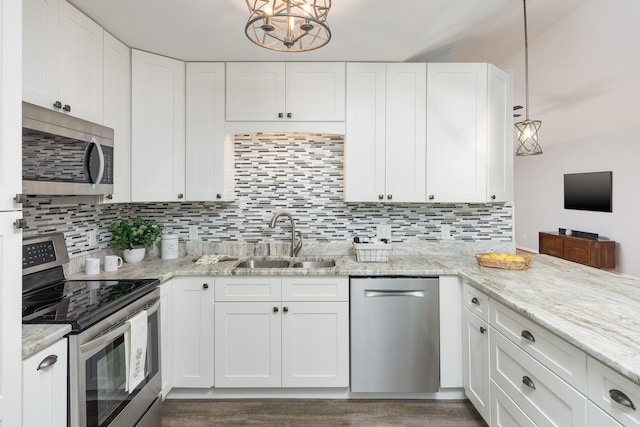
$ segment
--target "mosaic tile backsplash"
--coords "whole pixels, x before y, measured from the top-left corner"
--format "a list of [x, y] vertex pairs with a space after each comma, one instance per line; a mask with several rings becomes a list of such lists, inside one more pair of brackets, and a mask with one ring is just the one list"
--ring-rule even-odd
[[[234, 202], [122, 204], [118, 205], [100, 204], [80, 198], [31, 197], [23, 206], [24, 216], [28, 223], [25, 236], [54, 232], [64, 232], [71, 257], [106, 249], [110, 238], [109, 225], [122, 218], [140, 216], [157, 220], [167, 232], [178, 234], [181, 241], [189, 240], [189, 226], [196, 226], [199, 240], [214, 242], [230, 241], [243, 242], [270, 242], [289, 239], [290, 228], [285, 219], [280, 219], [273, 229], [267, 225], [275, 212], [285, 210], [291, 213], [305, 240], [326, 242], [351, 240], [354, 236], [374, 237], [377, 224], [389, 224], [392, 230], [392, 241], [396, 243], [416, 241], [436, 242], [441, 239], [441, 225], [449, 225], [452, 239], [458, 241], [486, 241], [511, 242], [513, 234], [513, 204], [401, 204], [347, 203], [343, 201], [344, 178], [343, 169], [343, 155], [344, 137], [339, 135], [295, 134], [252, 134], [235, 136], [235, 184], [236, 198]], [[96, 245], [90, 245], [89, 233], [95, 229]]]

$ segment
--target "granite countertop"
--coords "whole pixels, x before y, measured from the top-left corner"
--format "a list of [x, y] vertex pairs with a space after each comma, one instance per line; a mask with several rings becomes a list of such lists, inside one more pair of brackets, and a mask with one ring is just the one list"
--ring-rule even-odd
[[304, 257], [311, 260], [336, 259], [336, 267], [321, 269], [234, 269], [237, 260], [220, 262], [210, 265], [199, 265], [194, 262], [198, 256], [187, 256], [173, 260], [151, 259], [139, 264], [126, 264], [116, 272], [89, 276], [78, 274], [68, 277], [72, 279], [85, 279], [89, 277], [97, 279], [124, 279], [157, 277], [163, 282], [177, 276], [282, 275], [328, 275], [351, 276], [377, 275], [422, 276], [459, 275], [470, 284], [524, 316], [534, 321], [640, 385], [640, 316], [640, 278], [600, 270], [545, 255], [532, 255], [535, 261], [527, 271], [512, 271], [479, 266], [472, 253], [443, 250], [428, 253], [392, 253], [388, 263], [358, 263], [352, 255]]
[[22, 360], [53, 344], [68, 334], [72, 330], [70, 325], [55, 324], [51, 325], [35, 325], [27, 324], [22, 326]]

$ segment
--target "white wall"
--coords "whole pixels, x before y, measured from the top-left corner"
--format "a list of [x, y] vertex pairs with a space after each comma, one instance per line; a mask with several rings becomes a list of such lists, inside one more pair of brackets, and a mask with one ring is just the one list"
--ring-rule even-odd
[[[572, 11], [529, 42], [530, 119], [542, 120], [541, 145], [544, 153], [539, 156], [515, 158], [515, 233], [517, 246], [538, 251], [538, 231], [552, 231], [562, 227], [598, 233], [618, 242], [616, 270], [640, 277], [640, 231], [636, 219], [640, 210], [640, 192], [636, 189], [640, 182], [640, 58], [638, 43], [640, 39], [640, 2], [636, 0], [586, 0]], [[613, 214], [563, 210], [563, 173], [602, 171], [613, 170]], [[514, 71], [514, 104], [524, 105], [524, 54], [522, 49], [497, 66]], [[453, 49], [451, 55], [452, 62], [465, 60]]]
[[[640, 192], [638, 188], [640, 181], [640, 140], [640, 127], [634, 129], [588, 137], [568, 143], [550, 145], [544, 148], [544, 155], [529, 157], [517, 157], [515, 164], [517, 172], [515, 176], [515, 231], [517, 247], [538, 251], [538, 231], [556, 231], [559, 227], [597, 233], [616, 242], [616, 270], [640, 277], [640, 222]], [[611, 213], [568, 210], [563, 209], [563, 177], [564, 173], [593, 172], [597, 171], [613, 171], [612, 202], [613, 208]]]

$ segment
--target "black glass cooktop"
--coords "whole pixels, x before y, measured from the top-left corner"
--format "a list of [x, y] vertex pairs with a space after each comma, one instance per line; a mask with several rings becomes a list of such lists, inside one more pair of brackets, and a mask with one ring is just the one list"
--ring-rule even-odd
[[134, 280], [64, 280], [24, 293], [22, 300], [23, 305], [22, 309], [23, 323], [43, 324], [52, 323], [71, 324], [73, 332], [78, 332], [85, 329], [153, 290], [159, 283], [159, 279], [138, 279]]

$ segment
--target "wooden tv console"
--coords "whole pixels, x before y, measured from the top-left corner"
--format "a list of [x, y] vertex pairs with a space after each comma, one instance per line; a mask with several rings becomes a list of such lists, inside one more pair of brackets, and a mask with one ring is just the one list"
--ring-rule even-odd
[[615, 241], [595, 239], [596, 240], [572, 236], [568, 236], [553, 232], [539, 232], [539, 253], [551, 255], [571, 261], [598, 268], [610, 269], [615, 268]]

